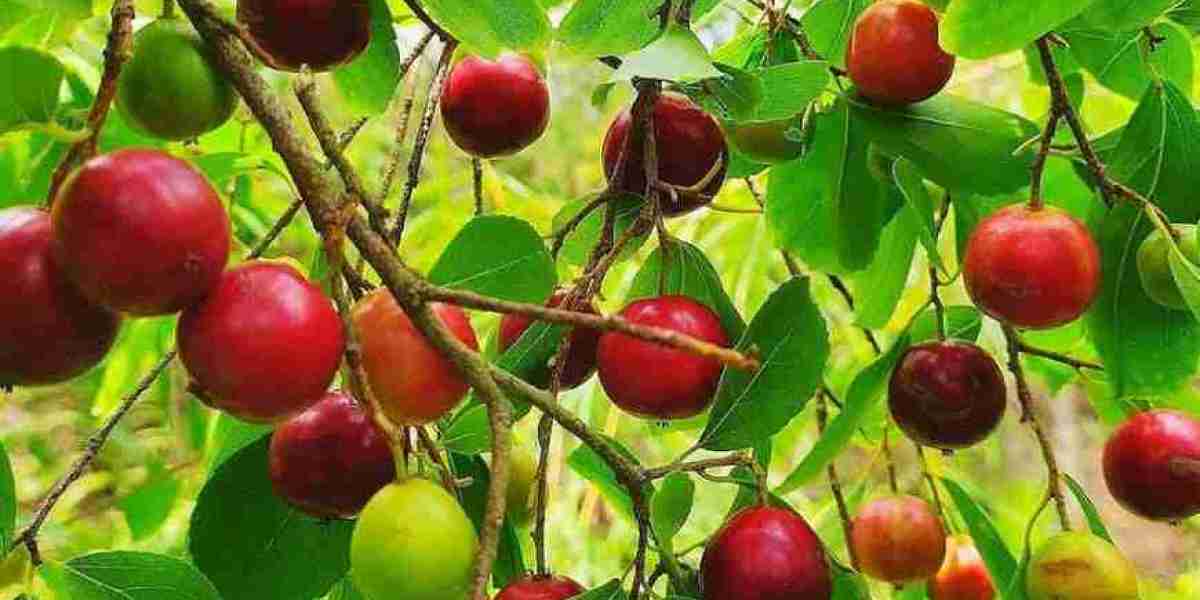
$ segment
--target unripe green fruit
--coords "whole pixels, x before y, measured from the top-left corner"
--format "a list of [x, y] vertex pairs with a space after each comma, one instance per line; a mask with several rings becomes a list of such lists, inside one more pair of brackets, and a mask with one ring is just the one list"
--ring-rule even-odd
[[530, 445], [514, 440], [511, 455], [510, 479], [506, 496], [506, 506], [509, 519], [517, 526], [525, 526], [529, 524], [533, 516], [536, 499], [536, 490], [535, 486], [538, 464], [537, 458]]
[[229, 120], [237, 106], [237, 95], [233, 87], [218, 70], [202, 40], [185, 20], [164, 17], [148, 25], [136, 33], [132, 57], [122, 70], [119, 82], [117, 104], [124, 118], [136, 128], [155, 137], [173, 140], [190, 139], [213, 130]]
[[1031, 560], [1027, 577], [1027, 589], [1029, 600], [1135, 600], [1138, 596], [1138, 582], [1134, 566], [1109, 542], [1085, 532], [1064, 532], [1045, 542]]
[[440, 486], [426, 479], [413, 478], [386, 486], [374, 496], [361, 513], [353, 533], [350, 550], [351, 576], [358, 589], [370, 600], [463, 600], [468, 590], [472, 566], [479, 542], [473, 524], [453, 496]]
[[[1170, 243], [1162, 232], [1156, 229], [1142, 243], [1137, 252], [1137, 266], [1143, 289], [1152, 300], [1166, 307], [1183, 310], [1189, 308], [1179, 288], [1170, 268]], [[1171, 225], [1180, 235], [1178, 241], [1181, 251], [1189, 261], [1200, 264], [1200, 244], [1197, 239], [1196, 229], [1195, 225]]]
[[799, 131], [800, 120], [796, 118], [786, 118], [777, 120], [736, 123], [726, 123], [725, 128], [728, 140], [749, 159], [764, 164], [777, 164], [797, 159], [803, 154], [804, 144], [792, 137]]

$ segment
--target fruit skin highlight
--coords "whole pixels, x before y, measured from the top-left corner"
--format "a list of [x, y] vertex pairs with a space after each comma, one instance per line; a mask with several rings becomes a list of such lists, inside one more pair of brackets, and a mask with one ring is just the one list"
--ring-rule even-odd
[[705, 549], [700, 568], [701, 587], [703, 600], [774, 600], [780, 598], [792, 598], [808, 600], [828, 600], [832, 593], [832, 583], [823, 543], [802, 517], [784, 508], [758, 506], [744, 509], [733, 516], [709, 541]]
[[341, 321], [330, 300], [292, 266], [279, 262], [254, 259], [229, 270], [206, 300], [184, 311], [179, 320], [177, 333], [180, 355], [203, 400], [240, 419], [252, 422], [277, 422], [305, 410], [323, 398], [338, 369], [346, 347]]
[[163, 315], [177, 312], [202, 300], [220, 280], [231, 248], [230, 222], [218, 194], [200, 172], [184, 161], [158, 150], [134, 149], [114, 152], [88, 160], [66, 180], [52, 209], [55, 257], [86, 297], [113, 310], [139, 316]]
[[1129, 511], [1151, 520], [1178, 521], [1200, 514], [1200, 421], [1184, 413], [1171, 410], [1153, 410], [1137, 414], [1121, 425], [1106, 443], [1103, 456], [1103, 469], [1108, 488], [1119, 503]]
[[847, 52], [847, 70], [859, 94], [873, 103], [884, 106], [900, 106], [916, 103], [932, 97], [944, 89], [954, 72], [956, 58], [943, 50], [939, 45], [938, 17], [929, 7], [915, 0], [883, 0], [872, 5], [861, 14], [855, 24]]
[[1083, 315], [1098, 295], [1101, 281], [1100, 251], [1087, 227], [1068, 213], [1055, 207], [1030, 208], [1025, 203], [1002, 208], [983, 220], [970, 235], [963, 264], [963, 275], [967, 290], [974, 303], [989, 316], [1018, 328], [1045, 329], [1068, 324]]
[[387, 486], [374, 496], [360, 514], [352, 536], [350, 550], [351, 576], [358, 589], [370, 600], [464, 600], [470, 584], [470, 577], [478, 543], [474, 526], [454, 497], [437, 484], [424, 479], [412, 478]]
[[529, 575], [509, 584], [496, 596], [495, 600], [567, 600], [587, 591], [580, 584], [569, 578], [562, 576], [543, 576]]
[[163, 18], [155, 21], [139, 30], [135, 37], [132, 56], [120, 73], [117, 106], [127, 121], [136, 128], [154, 137], [171, 140], [184, 140], [196, 137], [218, 128], [231, 118], [237, 106], [239, 95], [214, 64], [208, 48], [200, 37], [184, 19]]
[[[560, 383], [563, 390], [573, 389], [583, 384], [596, 370], [597, 352], [601, 331], [582, 327], [573, 327], [570, 334], [571, 346], [568, 352]], [[514, 345], [534, 321], [526, 316], [509, 313], [501, 319], [499, 333], [499, 350], [504, 352]], [[551, 370], [548, 366], [529, 377], [532, 384], [545, 389], [550, 385]], [[547, 307], [558, 308], [566, 297], [563, 291], [554, 294], [547, 303]], [[591, 314], [598, 314], [593, 304], [581, 309], [575, 309]]]
[[1136, 600], [1139, 590], [1136, 572], [1133, 565], [1110, 543], [1089, 533], [1072, 531], [1058, 534], [1046, 541], [1031, 558], [1026, 582], [1029, 600]]
[[873, 500], [863, 507], [854, 519], [850, 542], [854, 548], [862, 572], [878, 580], [896, 584], [903, 584], [930, 578], [937, 573], [943, 564], [946, 550], [946, 533], [940, 519], [932, 507], [922, 499], [911, 496], [891, 496]]
[[894, 419], [907, 436], [920, 444], [946, 450], [965, 449], [985, 439], [1000, 424], [1006, 408], [1007, 390], [1002, 372], [992, 357], [976, 345], [960, 341], [933, 341], [914, 346], [906, 351], [892, 374], [889, 385], [889, 407]]
[[0, 386], [30, 386], [60, 383], [83, 373], [100, 362], [112, 346], [119, 330], [121, 319], [118, 314], [86, 299], [61, 270], [51, 250], [52, 227], [49, 213], [31, 207], [15, 207], [0, 210], [0, 278], [4, 283], [4, 293], [0, 293]]
[[250, 35], [274, 64], [268, 66], [287, 71], [299, 71], [305, 64], [313, 72], [326, 71], [350, 62], [366, 49], [371, 37], [371, 18], [368, 0], [237, 0], [237, 20], [246, 27]]
[[[1151, 299], [1162, 306], [1178, 310], [1188, 310], [1188, 306], [1171, 270], [1169, 255], [1171, 251], [1170, 244], [1161, 231], [1156, 229], [1140, 244], [1136, 257], [1139, 276], [1144, 290]], [[1178, 243], [1185, 258], [1195, 264], [1200, 264], [1200, 241], [1198, 241], [1195, 225], [1170, 225], [1179, 235]]]
[[440, 101], [443, 123], [449, 136], [460, 149], [475, 157], [494, 158], [516, 154], [533, 143], [544, 133], [550, 118], [550, 96], [548, 87], [534, 63], [525, 56], [507, 53], [493, 61], [476, 56], [468, 56], [455, 65], [448, 76]]
[[928, 582], [928, 593], [931, 600], [993, 600], [995, 596], [995, 589], [990, 575], [972, 539], [966, 535], [956, 535], [948, 538], [945, 562], [935, 577]]

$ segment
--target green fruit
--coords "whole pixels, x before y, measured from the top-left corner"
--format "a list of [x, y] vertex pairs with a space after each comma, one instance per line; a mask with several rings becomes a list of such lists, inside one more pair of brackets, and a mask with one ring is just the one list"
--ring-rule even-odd
[[466, 596], [478, 543], [474, 526], [454, 497], [439, 485], [425, 479], [413, 478], [387, 486], [376, 494], [362, 511], [354, 530], [350, 547], [351, 576], [358, 589], [370, 600], [462, 600]]
[[535, 485], [538, 465], [537, 458], [531, 447], [526, 444], [514, 440], [511, 455], [510, 481], [507, 488], [506, 505], [508, 516], [515, 526], [527, 526], [533, 517], [536, 500], [536, 489]]
[[[1186, 310], [1188, 306], [1171, 271], [1169, 257], [1171, 249], [1168, 241], [1161, 231], [1155, 229], [1142, 243], [1137, 252], [1137, 266], [1143, 289], [1152, 300], [1168, 308]], [[1180, 235], [1178, 242], [1185, 257], [1193, 263], [1200, 263], [1200, 249], [1194, 225], [1171, 225]]]
[[124, 118], [136, 128], [155, 137], [173, 140], [190, 139], [217, 128], [229, 120], [237, 106], [237, 95], [233, 87], [218, 70], [202, 40], [184, 19], [163, 18], [147, 25], [136, 34], [131, 58], [122, 71], [119, 82], [117, 104]]
[[726, 123], [725, 129], [728, 139], [745, 155], [753, 161], [765, 164], [776, 164], [790, 161], [798, 158], [803, 154], [804, 144], [792, 138], [799, 132], [799, 118], [788, 118], [779, 120], [736, 123]]
[[1032, 558], [1027, 575], [1027, 589], [1030, 600], [1135, 600], [1138, 596], [1138, 582], [1134, 566], [1109, 542], [1085, 532], [1066, 532], [1054, 536], [1044, 544]]

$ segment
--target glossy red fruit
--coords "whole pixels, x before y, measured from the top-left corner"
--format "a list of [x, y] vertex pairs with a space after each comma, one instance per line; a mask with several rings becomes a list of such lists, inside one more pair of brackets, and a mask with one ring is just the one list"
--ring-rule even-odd
[[325, 394], [336, 373], [346, 347], [341, 322], [328, 297], [290, 265], [268, 261], [250, 261], [228, 271], [205, 301], [184, 311], [179, 320], [177, 336], [181, 358], [204, 399], [214, 407], [250, 422], [274, 422], [293, 416], [318, 402]]
[[876, 499], [863, 507], [853, 521], [851, 541], [862, 572], [878, 580], [896, 584], [919, 581], [933, 576], [943, 564], [946, 550], [946, 534], [941, 521], [931, 506], [923, 500], [912, 496], [895, 496]]
[[992, 357], [976, 345], [960, 341], [934, 341], [917, 345], [907, 350], [892, 374], [889, 385], [889, 405], [892, 416], [908, 437], [921, 444], [947, 450], [961, 449], [974, 445], [988, 436], [1000, 422], [1005, 412], [1007, 391], [1002, 372]]
[[[716, 168], [716, 173], [700, 192], [680, 193], [675, 201], [667, 193], [661, 196], [664, 214], [671, 216], [684, 214], [709, 203], [722, 186], [728, 162], [728, 154], [726, 142], [718, 122], [688, 97], [678, 93], [667, 92], [660, 95], [653, 110], [653, 115], [659, 179], [667, 183], [685, 188], [691, 188], [702, 182]], [[631, 128], [631, 111], [626, 109], [613, 121], [604, 141], [603, 154], [605, 172], [610, 181], [613, 179]], [[621, 189], [632, 194], [645, 194], [646, 182], [643, 160], [644, 146], [639, 143], [630, 145], [629, 155], [624, 161], [624, 174]]]
[[310, 515], [319, 518], [350, 518], [357, 514], [375, 494], [396, 478], [395, 463], [386, 435], [348, 393], [333, 391], [307, 410], [284, 422], [273, 432], [269, 452], [269, 470], [274, 490], [281, 498]]
[[[381, 288], [361, 299], [352, 311], [352, 320], [362, 350], [363, 364], [370, 386], [388, 417], [397, 424], [414, 426], [430, 423], [445, 415], [461, 401], [468, 388], [458, 369], [435, 348], [416, 327], [388, 290]], [[474, 350], [478, 350], [478, 342], [466, 313], [457, 306], [435, 303], [431, 307], [433, 312], [459, 341]]]
[[101, 361], [114, 342], [120, 323], [119, 315], [87, 300], [64, 275], [51, 252], [51, 221], [48, 213], [28, 206], [0, 210], [0, 278], [5, 289], [0, 295], [0, 386], [49, 384], [65, 381], [87, 370]]
[[583, 593], [586, 591], [581, 585], [569, 578], [561, 576], [541, 576], [531, 575], [515, 581], [504, 587], [494, 600], [566, 600]]
[[969, 536], [956, 535], [948, 538], [945, 561], [935, 577], [928, 582], [928, 593], [931, 600], [994, 600], [995, 590], [989, 573], [975, 545]]
[[361, 53], [368, 45], [371, 34], [371, 18], [368, 0], [237, 0], [237, 19], [246, 26], [251, 36], [273, 61], [271, 66], [290, 71], [298, 71], [306, 64], [311, 71], [325, 71], [349, 62]]
[[[607, 332], [601, 336], [597, 354], [600, 381], [614, 403], [627, 412], [641, 417], [663, 419], [678, 419], [694, 416], [704, 411], [712, 402], [722, 369], [719, 361], [615, 332]], [[635, 324], [673, 330], [721, 346], [729, 346], [729, 341], [717, 315], [705, 305], [685, 296], [662, 296], [633, 302], [621, 312], [621, 316]]]
[[872, 5], [860, 15], [853, 30], [847, 53], [848, 72], [860, 95], [874, 103], [886, 106], [907, 105], [925, 100], [941, 92], [953, 74], [956, 58], [946, 52], [939, 46], [938, 17], [928, 6], [916, 0], [883, 0]]
[[468, 56], [455, 65], [448, 77], [440, 100], [443, 122], [449, 136], [464, 152], [480, 158], [493, 158], [515, 154], [536, 141], [546, 129], [550, 116], [550, 96], [548, 87], [534, 63], [525, 56], [504, 53], [494, 61], [474, 56]]
[[219, 281], [228, 257], [231, 242], [229, 221], [220, 198], [205, 178], [186, 162], [158, 150], [122, 150], [89, 160], [68, 179], [53, 206], [54, 251], [59, 262], [86, 297], [111, 309], [136, 315], [160, 315], [176, 312], [202, 300]]
[[[571, 344], [563, 371], [561, 383], [563, 389], [572, 389], [584, 383], [596, 369], [597, 352], [601, 331], [585, 328], [573, 328], [570, 335]], [[528, 328], [532, 322], [530, 318], [515, 314], [507, 314], [501, 319], [499, 333], [499, 349], [503, 352], [512, 346]], [[532, 384], [544, 388], [548, 386], [552, 370], [548, 367], [531, 377]], [[565, 292], [558, 292], [553, 295], [547, 303], [548, 307], [559, 307], [565, 297]], [[588, 306], [583, 312], [598, 314], [593, 306]]]
[[1137, 414], [1120, 426], [1106, 444], [1103, 459], [1104, 473], [1109, 490], [1123, 507], [1148, 519], [1178, 521], [1200, 514], [1200, 420], [1180, 412], [1169, 410], [1155, 410]]
[[811, 600], [829, 600], [833, 591], [824, 547], [821, 541], [803, 518], [787, 509], [761, 506], [747, 508], [734, 515], [712, 538], [705, 549], [700, 569], [702, 600], [772, 600], [784, 598]]
[[1086, 311], [1098, 294], [1101, 280], [1100, 251], [1087, 227], [1065, 211], [1054, 207], [1034, 208], [1021, 204], [1003, 208], [983, 220], [972, 234], [968, 242], [963, 268], [965, 284], [974, 303], [988, 315], [1019, 328], [1040, 329], [1057, 327], [1075, 320]]

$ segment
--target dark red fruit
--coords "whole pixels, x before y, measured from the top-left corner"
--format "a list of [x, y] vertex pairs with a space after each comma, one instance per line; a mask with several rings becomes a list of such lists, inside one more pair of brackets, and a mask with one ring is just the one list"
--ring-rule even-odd
[[[619, 332], [607, 332], [601, 336], [597, 353], [600, 381], [614, 403], [628, 413], [648, 418], [676, 419], [694, 416], [704, 411], [712, 402], [722, 369], [720, 361], [639, 339]], [[620, 314], [631, 323], [676, 331], [721, 346], [728, 346], [729, 340], [716, 314], [703, 304], [685, 296], [662, 296], [637, 301], [626, 307]]]
[[1101, 278], [1100, 252], [1087, 227], [1065, 211], [1053, 207], [1033, 208], [1021, 204], [1003, 208], [983, 220], [969, 238], [963, 266], [964, 281], [971, 298], [980, 309], [994, 318], [1020, 328], [1040, 329], [1056, 327], [1074, 321], [1085, 312], [1098, 294]]
[[394, 459], [386, 436], [350, 395], [334, 390], [307, 410], [283, 423], [273, 432], [269, 452], [270, 475], [276, 494], [309, 515], [319, 518], [350, 518], [357, 514], [376, 493], [395, 479], [396, 472]]
[[960, 341], [932, 341], [909, 348], [891, 375], [889, 387], [889, 404], [892, 416], [908, 437], [921, 444], [947, 450], [962, 449], [975, 444], [987, 437], [1001, 421], [1006, 407], [1006, 385], [999, 367], [991, 356], [976, 345]]
[[451, 139], [464, 151], [476, 157], [491, 158], [515, 154], [530, 145], [542, 135], [548, 125], [550, 113], [550, 97], [547, 85], [533, 62], [521, 55], [505, 54], [493, 61], [474, 56], [467, 56], [453, 68], [442, 91], [441, 108], [444, 126]]
[[371, 20], [368, 0], [237, 0], [237, 19], [246, 26], [251, 36], [272, 61], [272, 67], [290, 71], [299, 71], [306, 64], [311, 71], [325, 71], [351, 61], [367, 47], [371, 34]]
[[964, 535], [957, 535], [948, 538], [945, 561], [937, 574], [928, 584], [928, 592], [930, 600], [994, 600], [995, 590], [989, 572], [971, 538]]
[[527, 576], [509, 584], [500, 591], [494, 600], [566, 600], [581, 594], [586, 591], [581, 585], [569, 578], [561, 576]]
[[861, 95], [874, 103], [886, 106], [907, 105], [925, 100], [941, 92], [953, 74], [956, 58], [946, 52], [939, 46], [938, 17], [927, 5], [915, 0], [883, 0], [870, 6], [857, 20], [848, 46], [847, 63], [849, 75]]
[[878, 580], [896, 584], [912, 582], [932, 577], [942, 566], [946, 550], [946, 534], [941, 521], [930, 505], [923, 500], [912, 496], [894, 496], [874, 500], [861, 509], [853, 521], [851, 541], [862, 572]]
[[[416, 327], [388, 290], [380, 288], [358, 302], [352, 312], [352, 319], [362, 351], [363, 363], [370, 386], [387, 417], [397, 424], [413, 426], [430, 423], [444, 416], [461, 401], [469, 388], [456, 366], [440, 353]], [[479, 343], [466, 313], [457, 306], [435, 303], [430, 306], [433, 312], [459, 341], [475, 351]]]
[[214, 406], [246, 421], [272, 422], [288, 418], [312, 406], [324, 396], [335, 375], [345, 349], [344, 334], [340, 320], [330, 301], [320, 290], [290, 265], [267, 261], [249, 261], [227, 272], [205, 301], [184, 311], [179, 320], [177, 336], [182, 360], [193, 380], [199, 386], [203, 398]]
[[[563, 370], [561, 383], [562, 389], [572, 389], [584, 383], [596, 369], [597, 352], [601, 331], [585, 328], [573, 328], [570, 335], [571, 344]], [[507, 314], [501, 319], [499, 333], [499, 347], [502, 353], [512, 346], [528, 328], [532, 322], [530, 318], [515, 314]], [[548, 386], [552, 370], [548, 366], [530, 378], [533, 384], [544, 388]], [[559, 292], [553, 295], [547, 303], [548, 307], [558, 307], [565, 298], [565, 293]], [[594, 306], [589, 306], [581, 312], [597, 314]]]
[[51, 220], [46, 212], [32, 208], [19, 207], [0, 210], [0, 276], [4, 289], [0, 296], [0, 386], [49, 384], [65, 381], [89, 369], [101, 361], [114, 342], [120, 323], [119, 315], [87, 300], [64, 275], [51, 252]]
[[1200, 421], [1179, 411], [1155, 410], [1137, 414], [1120, 426], [1106, 444], [1103, 460], [1105, 478], [1110, 491], [1120, 504], [1130, 511], [1149, 519], [1178, 521], [1200, 514]]
[[71, 176], [60, 192], [53, 208], [54, 250], [60, 264], [88, 298], [111, 309], [136, 315], [158, 315], [174, 313], [198, 302], [217, 284], [228, 258], [231, 242], [229, 221], [220, 198], [206, 179], [186, 162], [158, 150], [122, 150], [89, 160]]
[[783, 599], [828, 600], [832, 593], [832, 585], [824, 548], [821, 541], [803, 518], [787, 509], [771, 507], [750, 507], [737, 513], [710, 540], [703, 554], [700, 571], [703, 600], [770, 600]]
[[[725, 139], [718, 122], [686, 96], [668, 91], [659, 97], [653, 110], [653, 115], [659, 180], [683, 188], [691, 188], [702, 182], [717, 168], [716, 172], [702, 190], [686, 193], [681, 191], [676, 199], [665, 193], [660, 196], [664, 213], [668, 216], [684, 214], [709, 203], [722, 186], [728, 162], [728, 152]], [[631, 128], [631, 111], [626, 109], [613, 121], [604, 141], [603, 154], [605, 172], [610, 181], [613, 179]], [[646, 190], [645, 168], [643, 163], [644, 145], [639, 142], [628, 146], [629, 156], [625, 158], [621, 190], [642, 196]]]

